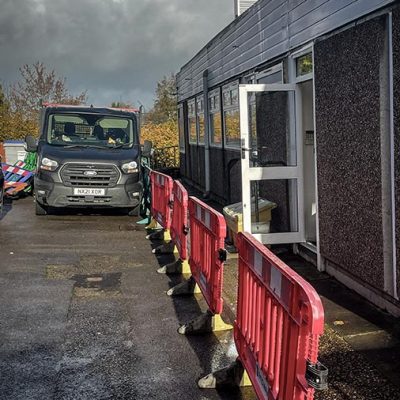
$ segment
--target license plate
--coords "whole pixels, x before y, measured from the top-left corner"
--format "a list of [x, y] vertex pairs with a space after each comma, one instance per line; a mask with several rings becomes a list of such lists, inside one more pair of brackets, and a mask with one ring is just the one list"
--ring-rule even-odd
[[91, 188], [74, 188], [74, 195], [89, 196], [104, 196], [105, 194], [105, 189]]

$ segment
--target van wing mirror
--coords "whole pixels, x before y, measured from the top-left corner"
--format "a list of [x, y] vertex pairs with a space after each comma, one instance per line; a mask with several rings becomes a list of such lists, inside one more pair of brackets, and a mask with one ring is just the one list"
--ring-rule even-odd
[[31, 135], [27, 135], [25, 138], [25, 145], [26, 151], [31, 152], [37, 152], [37, 150], [38, 146], [35, 138]]
[[151, 157], [153, 153], [153, 145], [151, 141], [147, 140], [145, 140], [143, 146], [142, 155], [145, 157]]

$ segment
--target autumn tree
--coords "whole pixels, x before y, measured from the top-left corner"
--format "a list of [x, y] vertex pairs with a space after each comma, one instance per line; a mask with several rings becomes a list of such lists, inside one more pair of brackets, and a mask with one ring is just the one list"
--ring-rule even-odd
[[2, 86], [0, 84], [0, 141], [2, 141], [8, 136], [10, 121], [10, 110], [9, 103], [3, 90]]
[[27, 115], [36, 112], [40, 109], [42, 102], [78, 105], [86, 102], [87, 98], [86, 90], [82, 92], [77, 96], [71, 95], [66, 85], [66, 78], [61, 78], [57, 76], [54, 70], [48, 71], [43, 63], [37, 62], [32, 65], [25, 64], [19, 70], [22, 78], [15, 84], [11, 86], [10, 93], [10, 100], [13, 107], [19, 111], [23, 112]]
[[150, 140], [156, 148], [160, 148], [172, 146], [178, 146], [177, 122], [171, 120], [158, 124], [152, 122], [148, 122], [141, 127], [141, 141]]
[[66, 78], [61, 78], [57, 76], [54, 70], [48, 70], [43, 63], [37, 62], [32, 65], [25, 64], [19, 69], [21, 76], [20, 81], [10, 86], [9, 99], [10, 110], [17, 125], [15, 128], [19, 136], [38, 132], [38, 116], [41, 105], [46, 102], [63, 104], [78, 105], [86, 102], [87, 98], [86, 90], [82, 92], [77, 96], [73, 96], [69, 91], [66, 84]]
[[118, 101], [116, 102], [112, 102], [111, 105], [112, 108], [131, 109], [135, 107], [129, 102]]
[[153, 107], [150, 111], [146, 117], [151, 122], [156, 124], [163, 123], [169, 121], [177, 121], [177, 108], [176, 85], [176, 78], [174, 74], [169, 75], [171, 76], [164, 76], [162, 80], [157, 83], [156, 96]]

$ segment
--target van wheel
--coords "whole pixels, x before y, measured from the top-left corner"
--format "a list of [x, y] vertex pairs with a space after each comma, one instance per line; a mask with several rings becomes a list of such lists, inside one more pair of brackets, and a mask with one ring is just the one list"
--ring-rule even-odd
[[47, 207], [43, 205], [41, 205], [37, 200], [35, 203], [36, 206], [35, 211], [36, 215], [42, 216], [43, 215], [47, 215]]

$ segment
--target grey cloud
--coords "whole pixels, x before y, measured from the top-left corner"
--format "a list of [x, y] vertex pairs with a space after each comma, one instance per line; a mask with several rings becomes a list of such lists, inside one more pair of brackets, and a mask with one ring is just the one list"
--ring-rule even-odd
[[175, 72], [195, 54], [207, 42], [233, 19], [233, 0], [56, 0], [0, 0], [0, 80], [6, 83], [14, 81], [18, 76], [18, 67], [26, 63], [42, 61], [48, 66], [55, 69], [59, 75], [66, 76], [69, 88], [75, 93], [88, 89], [91, 103], [106, 104], [113, 100], [139, 100], [147, 105], [151, 104], [156, 82], [164, 75]]

